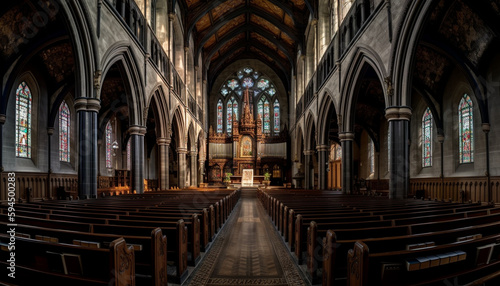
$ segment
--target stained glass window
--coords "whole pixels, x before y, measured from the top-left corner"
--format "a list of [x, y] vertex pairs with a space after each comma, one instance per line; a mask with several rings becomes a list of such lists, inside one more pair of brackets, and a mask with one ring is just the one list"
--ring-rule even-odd
[[473, 139], [473, 104], [470, 98], [466, 93], [461, 100], [458, 108], [459, 124], [459, 157], [460, 163], [472, 163], [473, 161], [474, 142]]
[[244, 75], [243, 72], [244, 71], [238, 71], [237, 76], [239, 79], [242, 79]]
[[422, 167], [428, 167], [432, 166], [432, 114], [429, 108], [427, 108], [424, 113], [422, 120]]
[[236, 118], [237, 121], [239, 117], [238, 108], [238, 103], [234, 97], [232, 98], [233, 106], [233, 112]]
[[274, 103], [274, 131], [277, 135], [280, 131], [280, 106], [278, 100], [276, 99]]
[[263, 133], [270, 133], [270, 105], [268, 100], [266, 99], [264, 103], [263, 112]]
[[236, 91], [236, 93], [239, 94], [237, 95], [241, 97], [243, 93], [241, 89], [239, 90]]
[[223, 131], [223, 107], [222, 100], [219, 99], [217, 106], [217, 133], [222, 133]]
[[31, 158], [31, 117], [32, 97], [31, 92], [28, 86], [24, 81], [18, 87], [16, 94], [16, 156], [23, 158]]
[[111, 121], [108, 121], [105, 131], [106, 145], [106, 168], [111, 169], [112, 167], [112, 130]]
[[66, 162], [70, 162], [70, 112], [68, 106], [64, 100], [59, 107], [59, 133], [60, 145], [59, 149], [60, 161]]
[[244, 78], [242, 82], [242, 86], [245, 88], [252, 88], [254, 84], [253, 80], [249, 77], [245, 77], [247, 78]]
[[274, 96], [276, 94], [276, 90], [273, 88], [271, 88], [267, 91], [269, 95]]
[[258, 106], [258, 114], [261, 120], [263, 120], [263, 107], [264, 103], [263, 98], [259, 101]]
[[129, 138], [126, 149], [127, 157], [127, 170], [131, 170], [131, 141]]
[[247, 67], [242, 70], [246, 73], [247, 73], [247, 74], [252, 72], [254, 70], [252, 68], [248, 67]]
[[262, 90], [263, 90], [269, 87], [269, 80], [265, 79], [260, 79], [257, 84], [257, 87]]
[[221, 89], [221, 93], [224, 97], [225, 96], [230, 92], [225, 88], [222, 88], [224, 89]]
[[226, 119], [227, 125], [227, 129], [226, 129], [228, 134], [230, 134], [232, 132], [233, 116], [232, 100], [229, 100], [227, 104], [227, 121]]
[[236, 79], [232, 79], [228, 81], [227, 86], [233, 90], [239, 86], [239, 84], [237, 80]]
[[341, 145], [337, 145], [336, 147], [336, 151], [335, 158], [337, 160], [341, 160], [342, 158], [342, 149]]
[[374, 154], [375, 152], [374, 148], [374, 144], [372, 140], [370, 138], [368, 148], [368, 154], [369, 166], [370, 174], [374, 174], [375, 170], [375, 158]]

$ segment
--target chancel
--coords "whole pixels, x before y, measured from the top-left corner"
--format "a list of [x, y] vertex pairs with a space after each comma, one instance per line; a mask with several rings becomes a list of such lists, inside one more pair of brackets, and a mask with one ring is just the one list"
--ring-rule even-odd
[[0, 285], [211, 285], [500, 285], [500, 113], [495, 112], [500, 103], [500, 0], [481, 1], [459, 0], [104, 0], [4, 0], [0, 8], [0, 147]]

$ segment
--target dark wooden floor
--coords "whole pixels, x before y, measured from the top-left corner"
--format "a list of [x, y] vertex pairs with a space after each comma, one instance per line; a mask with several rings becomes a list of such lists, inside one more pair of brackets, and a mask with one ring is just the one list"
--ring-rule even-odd
[[249, 189], [242, 191], [241, 200], [224, 229], [199, 267], [189, 285], [293, 285], [306, 285], [302, 279], [298, 269], [269, 220], [262, 207], [258, 202], [255, 190]]

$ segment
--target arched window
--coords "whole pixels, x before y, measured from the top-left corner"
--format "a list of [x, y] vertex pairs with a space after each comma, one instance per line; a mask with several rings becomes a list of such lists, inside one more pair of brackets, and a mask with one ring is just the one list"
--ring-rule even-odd
[[70, 123], [71, 125], [70, 116], [70, 111], [65, 101], [63, 101], [59, 108], [59, 133], [60, 145], [59, 149], [60, 161], [66, 162], [70, 162]]
[[461, 100], [458, 108], [459, 124], [459, 157], [460, 163], [472, 163], [473, 161], [474, 142], [473, 139], [473, 104], [470, 97], [465, 93]]
[[112, 167], [112, 130], [111, 121], [107, 121], [109, 122], [106, 125], [105, 133], [106, 143], [106, 168], [111, 169]]
[[227, 121], [226, 119], [227, 125], [227, 132], [228, 134], [232, 133], [233, 118], [236, 118], [237, 121], [238, 117], [238, 104], [235, 98], [233, 97], [231, 97], [227, 104]]
[[432, 114], [429, 108], [427, 108], [424, 113], [422, 120], [422, 167], [428, 167], [432, 166]]
[[16, 157], [27, 158], [31, 158], [31, 118], [32, 96], [31, 92], [28, 86], [24, 81], [18, 87], [16, 94]]
[[368, 155], [369, 167], [370, 175], [374, 174], [375, 170], [375, 158], [374, 154], [375, 152], [374, 148], [374, 144], [372, 140], [370, 138], [368, 148]]
[[126, 147], [127, 159], [127, 170], [131, 170], [131, 139], [129, 139]]
[[274, 103], [274, 132], [275, 134], [279, 134], [280, 130], [280, 106], [278, 100], [276, 99]]
[[217, 106], [217, 133], [222, 133], [223, 131], [223, 107], [222, 100], [219, 99]]
[[262, 132], [265, 133], [270, 133], [270, 116], [269, 112], [270, 112], [269, 102], [266, 97], [262, 97], [258, 105], [258, 113], [262, 120]]

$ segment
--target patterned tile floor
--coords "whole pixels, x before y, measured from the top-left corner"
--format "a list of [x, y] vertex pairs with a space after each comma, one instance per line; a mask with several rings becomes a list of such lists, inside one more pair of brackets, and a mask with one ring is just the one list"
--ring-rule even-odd
[[204, 259], [202, 263], [195, 272], [187, 285], [205, 285], [209, 286], [230, 285], [306, 285], [297, 267], [271, 223], [263, 208], [258, 201], [255, 190], [243, 190], [240, 202]]

